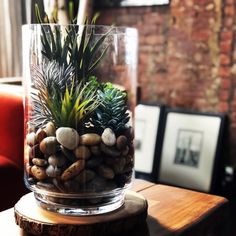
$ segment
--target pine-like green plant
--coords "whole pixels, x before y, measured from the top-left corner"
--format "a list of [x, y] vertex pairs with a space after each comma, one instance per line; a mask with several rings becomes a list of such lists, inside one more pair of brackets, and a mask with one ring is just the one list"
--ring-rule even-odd
[[107, 128], [111, 128], [113, 131], [118, 133], [127, 128], [127, 124], [130, 118], [128, 113], [127, 110], [128, 109], [127, 104], [127, 94], [126, 92], [114, 87], [111, 83], [107, 83], [103, 85], [103, 89], [102, 89], [97, 92], [99, 98], [102, 102], [102, 104], [96, 109], [93, 119], [92, 117], [92, 122], [94, 126], [97, 126], [102, 128], [103, 129]]

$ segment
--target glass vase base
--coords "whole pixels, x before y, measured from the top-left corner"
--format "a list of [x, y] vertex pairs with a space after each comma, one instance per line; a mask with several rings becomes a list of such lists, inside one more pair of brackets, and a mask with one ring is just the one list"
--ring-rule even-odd
[[123, 206], [125, 199], [125, 194], [120, 194], [116, 196], [110, 197], [105, 197], [87, 198], [83, 199], [81, 198], [77, 199], [73, 199], [57, 197], [53, 197], [37, 193], [34, 193], [35, 198], [38, 205], [42, 208], [46, 210], [58, 213], [63, 215], [80, 216], [87, 216], [103, 214], [111, 212], [116, 210]]

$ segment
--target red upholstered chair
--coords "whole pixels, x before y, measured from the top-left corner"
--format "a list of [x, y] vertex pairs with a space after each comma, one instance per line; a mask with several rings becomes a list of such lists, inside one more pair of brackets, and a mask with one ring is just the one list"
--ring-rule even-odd
[[22, 89], [20, 86], [6, 85], [0, 85], [0, 211], [14, 206], [17, 201], [26, 191], [24, 184], [23, 177], [23, 149], [24, 151], [23, 142], [23, 131], [24, 133], [23, 120], [24, 116], [23, 109]]

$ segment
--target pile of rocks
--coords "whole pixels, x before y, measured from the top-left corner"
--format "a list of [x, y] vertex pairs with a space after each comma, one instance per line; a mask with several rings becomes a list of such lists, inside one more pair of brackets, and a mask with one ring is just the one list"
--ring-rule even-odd
[[27, 151], [26, 171], [29, 185], [33, 184], [42, 189], [55, 192], [72, 193], [95, 192], [108, 191], [122, 187], [131, 180], [132, 170], [134, 164], [133, 127], [128, 128], [123, 134], [116, 137], [115, 133], [110, 128], [106, 128], [101, 135], [94, 133], [87, 133], [80, 135], [75, 129], [67, 127], [59, 127], [57, 130], [52, 122], [49, 122], [44, 129], [39, 128], [36, 132], [32, 132], [26, 135]]

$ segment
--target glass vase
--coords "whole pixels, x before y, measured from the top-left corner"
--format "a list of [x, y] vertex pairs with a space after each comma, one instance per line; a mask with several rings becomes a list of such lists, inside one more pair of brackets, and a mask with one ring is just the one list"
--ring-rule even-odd
[[100, 214], [112, 211], [121, 207], [124, 203], [125, 190], [130, 186], [134, 164], [133, 127], [133, 115], [136, 99], [137, 44], [138, 38], [136, 29], [121, 27], [85, 25], [32, 24], [23, 26], [23, 80], [25, 95], [25, 153], [24, 157], [25, 173], [25, 184], [33, 192], [37, 202], [44, 209], [68, 215], [89, 215]]

